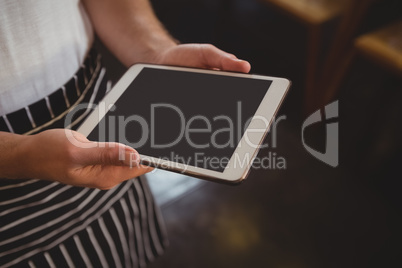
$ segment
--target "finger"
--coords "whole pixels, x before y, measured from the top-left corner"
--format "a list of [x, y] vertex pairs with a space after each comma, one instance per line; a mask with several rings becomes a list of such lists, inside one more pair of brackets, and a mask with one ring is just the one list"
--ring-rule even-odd
[[115, 166], [106, 166], [108, 167], [102, 169], [102, 171], [99, 175], [99, 178], [104, 178], [109, 181], [114, 180], [118, 183], [120, 183], [129, 179], [133, 178], [138, 177], [147, 173], [151, 171], [150, 170], [147, 166], [138, 165], [137, 167], [119, 166], [121, 167]]
[[221, 70], [248, 73], [251, 68], [250, 64], [246, 61], [239, 59], [235, 56], [233, 54], [227, 53], [211, 45], [199, 45], [201, 60], [207, 67], [212, 69], [217, 68]]
[[251, 69], [251, 66], [249, 62], [243, 60], [224, 57], [221, 60], [222, 70], [240, 72], [245, 73], [249, 73]]
[[79, 154], [80, 164], [85, 165], [101, 165], [105, 166], [109, 165], [114, 166], [123, 166], [134, 167], [139, 165], [140, 157], [137, 151], [130, 147], [117, 143], [94, 143], [94, 146], [91, 148], [80, 148]]
[[140, 165], [136, 167], [119, 166], [121, 167], [115, 166], [108, 166], [99, 170], [99, 172], [94, 178], [93, 184], [91, 186], [104, 190], [112, 188], [124, 181], [135, 178], [150, 172], [149, 168], [145, 166]]

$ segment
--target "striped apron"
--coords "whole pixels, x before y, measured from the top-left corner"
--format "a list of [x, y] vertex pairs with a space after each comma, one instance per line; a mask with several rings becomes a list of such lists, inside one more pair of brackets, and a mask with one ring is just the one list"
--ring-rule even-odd
[[[20, 180], [0, 179], [0, 267], [143, 267], [157, 256], [162, 254], [167, 243], [166, 235], [160, 212], [156, 206], [146, 180], [142, 178], [134, 178], [106, 191], [95, 189], [75, 187], [58, 183], [31, 179]], [[97, 104], [111, 88], [111, 83], [107, 80], [106, 70], [102, 65], [101, 56], [92, 48], [81, 67], [70, 81], [50, 95], [39, 101], [12, 113], [0, 117], [0, 130], [20, 134], [34, 134], [47, 129], [64, 127], [64, 119], [79, 103]], [[71, 124], [71, 129], [76, 129], [91, 109], [81, 109]]]

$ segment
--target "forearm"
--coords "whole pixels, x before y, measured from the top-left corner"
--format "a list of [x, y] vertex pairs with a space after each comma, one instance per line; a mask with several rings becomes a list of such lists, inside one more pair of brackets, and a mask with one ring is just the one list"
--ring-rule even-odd
[[129, 66], [137, 62], [155, 62], [158, 52], [167, 49], [176, 45], [176, 43], [163, 27], [155, 15], [148, 0], [84, 0], [84, 4], [86, 8], [97, 34], [103, 42], [115, 55], [124, 65]]
[[11, 178], [9, 179], [18, 178], [23, 178], [25, 173], [24, 160], [24, 153], [22, 149], [26, 139], [29, 137], [25, 136], [3, 132], [0, 132], [0, 178]]
[[[139, 164], [139, 154], [134, 149], [118, 143], [102, 143], [90, 142], [86, 137], [79, 133], [74, 131], [63, 129], [53, 129], [44, 131], [34, 135], [25, 136], [0, 132], [0, 178], [32, 178], [58, 182], [71, 185], [83, 187], [94, 187], [102, 189], [110, 189], [125, 180], [137, 177], [151, 170], [150, 168]], [[123, 153], [125, 158], [120, 158]]]

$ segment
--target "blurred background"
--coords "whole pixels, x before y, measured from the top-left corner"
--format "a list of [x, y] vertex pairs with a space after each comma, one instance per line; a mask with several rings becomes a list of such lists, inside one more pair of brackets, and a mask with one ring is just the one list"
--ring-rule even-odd
[[[149, 182], [166, 221], [170, 244], [165, 254], [149, 266], [154, 268], [161, 267], [401, 267], [401, 197], [400, 190], [402, 151], [401, 145], [402, 83], [402, 1], [398, 0], [190, 0], [151, 0], [157, 15], [172, 35], [183, 43], [211, 43], [250, 62], [253, 73], [290, 78], [294, 84], [279, 114], [287, 117], [278, 125], [278, 145], [260, 151], [260, 156], [266, 156], [271, 152], [286, 159], [286, 169], [253, 169], [248, 179], [239, 186], [226, 186], [160, 171], [149, 175]], [[306, 151], [301, 140], [302, 123], [309, 115], [333, 101], [339, 101], [339, 117], [331, 122], [339, 122], [339, 167], [333, 168], [317, 160]], [[307, 128], [305, 134], [307, 144], [321, 152], [325, 150], [326, 121]], [[125, 69], [109, 54], [106, 59], [116, 81]]]

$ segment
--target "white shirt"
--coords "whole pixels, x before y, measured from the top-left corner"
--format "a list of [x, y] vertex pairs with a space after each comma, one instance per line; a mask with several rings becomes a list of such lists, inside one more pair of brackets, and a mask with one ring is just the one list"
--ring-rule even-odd
[[93, 30], [89, 19], [82, 4], [79, 0], [0, 0], [0, 116], [15, 111], [43, 98], [66, 83], [74, 74], [78, 70], [93, 42]]

